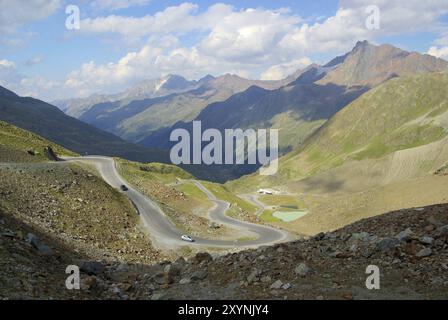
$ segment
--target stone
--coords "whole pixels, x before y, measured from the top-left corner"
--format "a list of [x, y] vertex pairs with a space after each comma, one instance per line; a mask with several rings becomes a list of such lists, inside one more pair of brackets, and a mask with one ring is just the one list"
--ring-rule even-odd
[[270, 287], [270, 289], [279, 289], [283, 286], [283, 282], [280, 280], [278, 280], [274, 282]]
[[247, 282], [249, 283], [258, 282], [261, 274], [262, 273], [261, 270], [256, 269], [255, 268], [247, 278]]
[[409, 228], [407, 228], [407, 229], [401, 232], [395, 236], [396, 239], [401, 242], [410, 240], [411, 236], [413, 235], [413, 231]]
[[151, 300], [158, 301], [156, 300], [161, 300], [165, 299], [165, 294], [163, 293], [155, 293], [151, 296]]
[[270, 276], [265, 276], [260, 279], [262, 283], [270, 283], [272, 280]]
[[153, 281], [159, 285], [165, 285], [172, 284], [173, 282], [172, 278], [166, 273], [162, 272], [160, 272], [153, 276]]
[[437, 227], [439, 227], [443, 226], [443, 224], [433, 216], [430, 216], [427, 220], [428, 223]]
[[201, 253], [202, 252], [196, 254], [196, 255], [193, 259], [193, 263], [198, 264], [199, 264], [205, 261], [205, 262], [209, 262], [213, 261], [213, 257], [208, 253], [203, 252]]
[[191, 283], [191, 280], [188, 278], [184, 278], [180, 280], [179, 284], [184, 285]]
[[445, 282], [442, 277], [432, 277], [434, 278], [430, 278], [432, 279], [430, 280], [432, 284], [437, 285], [444, 285], [445, 283]]
[[1, 234], [1, 236], [9, 238], [13, 238], [17, 235], [14, 232], [8, 229], [5, 229]]
[[180, 264], [174, 263], [176, 264], [170, 264], [165, 266], [164, 271], [166, 273], [170, 276], [173, 277], [178, 277], [181, 275], [182, 271], [182, 267]]
[[38, 237], [33, 234], [29, 233], [27, 236], [27, 242], [31, 244], [31, 246], [35, 248], [41, 254], [46, 256], [50, 256], [54, 254], [53, 253], [52, 249], [41, 241]]
[[209, 224], [209, 228], [212, 229], [217, 230], [215, 229], [220, 229], [221, 227], [218, 223], [214, 222], [212, 222]]
[[125, 272], [129, 271], [129, 266], [127, 264], [121, 263], [116, 267], [115, 271], [120, 272]]
[[285, 285], [284, 283], [281, 287], [282, 289], [287, 290], [291, 288], [292, 287], [290, 283], [286, 283]]
[[375, 250], [374, 248], [370, 247], [363, 247], [360, 253], [361, 253], [361, 256], [365, 258], [369, 258], [374, 254]]
[[389, 252], [395, 249], [395, 247], [399, 244], [399, 240], [396, 238], [383, 238], [377, 245], [377, 249], [383, 252]]
[[369, 236], [370, 238], [370, 234], [366, 232], [361, 232], [359, 233], [354, 233], [351, 235], [351, 239], [358, 240], [366, 241], [365, 240], [366, 238], [367, 240]]
[[429, 245], [433, 244], [434, 240], [434, 238], [428, 236], [424, 236], [420, 238], [419, 241], [423, 244]]
[[438, 228], [433, 232], [434, 238], [440, 238], [446, 236], [448, 236], [448, 225], [445, 225]]
[[318, 241], [320, 241], [324, 239], [325, 235], [325, 233], [320, 233], [316, 235], [315, 235], [313, 239], [313, 240]]
[[97, 278], [94, 276], [90, 276], [84, 279], [83, 278], [82, 284], [82, 288], [88, 290], [92, 290], [97, 286], [98, 282]]
[[80, 265], [80, 270], [83, 272], [88, 274], [89, 275], [99, 275], [103, 273], [105, 269], [105, 267], [103, 263], [94, 261], [82, 261]]
[[421, 250], [416, 254], [416, 257], [423, 258], [423, 257], [427, 257], [432, 255], [432, 250], [429, 248], [425, 248]]
[[205, 279], [207, 276], [207, 272], [202, 270], [198, 271], [197, 271], [192, 274], [190, 278], [192, 279], [190, 280], [196, 281]]
[[180, 266], [186, 266], [188, 263], [183, 257], [180, 257], [173, 263]]
[[300, 263], [294, 270], [295, 274], [300, 275], [298, 276], [304, 277], [313, 271], [313, 270], [304, 263]]

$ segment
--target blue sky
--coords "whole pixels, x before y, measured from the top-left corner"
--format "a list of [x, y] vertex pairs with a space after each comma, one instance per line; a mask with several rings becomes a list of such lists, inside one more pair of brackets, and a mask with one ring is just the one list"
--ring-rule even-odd
[[[5, 0], [0, 2], [0, 84], [23, 95], [30, 95], [49, 100], [71, 97], [83, 97], [95, 93], [109, 93], [121, 91], [142, 80], [156, 78], [173, 72], [189, 78], [199, 78], [209, 73], [216, 75], [234, 73], [244, 77], [262, 79], [279, 79], [313, 62], [324, 63], [335, 56], [349, 51], [357, 41], [366, 39], [376, 44], [389, 43], [407, 50], [429, 53], [442, 58], [448, 58], [448, 0], [435, 0], [428, 3], [420, 1], [376, 0], [254, 1], [190, 1], [120, 0], [29, 0], [25, 1]], [[80, 30], [67, 30], [65, 7], [72, 4], [78, 6], [81, 13]], [[367, 28], [366, 20], [378, 19], [378, 28]], [[366, 10], [373, 5], [378, 15]]]

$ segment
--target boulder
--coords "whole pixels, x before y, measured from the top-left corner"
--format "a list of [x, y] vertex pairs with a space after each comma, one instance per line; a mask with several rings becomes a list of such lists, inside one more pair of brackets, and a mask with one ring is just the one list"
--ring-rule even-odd
[[379, 241], [377, 245], [377, 249], [383, 252], [390, 252], [395, 249], [395, 248], [399, 243], [400, 241], [396, 238], [385, 238], [380, 241]]
[[416, 257], [422, 258], [427, 257], [432, 255], [432, 250], [429, 248], [425, 248], [421, 250], [416, 254]]
[[191, 279], [187, 278], [184, 278], [180, 280], [179, 283], [179, 284], [184, 285], [191, 283]]
[[291, 288], [292, 287], [290, 283], [286, 283], [282, 285], [281, 288], [285, 290], [287, 290]]
[[434, 238], [440, 238], [446, 236], [448, 236], [448, 225], [444, 225], [436, 229], [433, 233]]
[[295, 274], [300, 275], [298, 276], [304, 277], [313, 271], [313, 270], [304, 263], [300, 263], [294, 270]]
[[197, 253], [195, 257], [192, 260], [193, 263], [195, 264], [199, 264], [205, 261], [205, 262], [209, 262], [213, 261], [213, 257], [208, 253], [204, 252], [200, 253], [202, 252], [198, 253]]
[[434, 238], [428, 236], [424, 236], [419, 239], [420, 243], [427, 245], [432, 245], [434, 241]]
[[260, 279], [262, 283], [270, 283], [272, 280], [270, 276], [265, 276]]
[[201, 271], [197, 271], [192, 274], [190, 278], [191, 280], [196, 281], [202, 280], [206, 278], [207, 276], [207, 272], [203, 270], [199, 270]]
[[410, 240], [412, 235], [413, 235], [413, 231], [409, 228], [407, 228], [407, 229], [401, 232], [395, 236], [396, 239], [401, 242]]
[[222, 227], [218, 224], [219, 223], [214, 222], [212, 222], [209, 224], [209, 228], [212, 229], [216, 229], [214, 230], [219, 229]]
[[27, 235], [27, 242], [41, 254], [46, 256], [50, 256], [53, 255], [53, 252], [51, 248], [45, 244], [35, 235], [30, 233], [30, 234]]
[[80, 265], [80, 270], [85, 273], [86, 273], [89, 275], [98, 275], [102, 274], [105, 270], [105, 267], [103, 263], [95, 261], [82, 261]]
[[152, 279], [156, 284], [161, 285], [166, 285], [174, 283], [172, 277], [169, 276], [169, 274], [163, 272], [159, 272], [152, 277]]
[[164, 271], [166, 273], [170, 276], [173, 277], [180, 277], [182, 272], [183, 267], [179, 264], [173, 263], [175, 264], [169, 264], [165, 266]]
[[258, 282], [262, 273], [262, 271], [258, 269], [254, 269], [251, 273], [247, 278], [247, 282], [249, 283]]
[[278, 280], [274, 282], [270, 287], [270, 289], [275, 289], [273, 290], [279, 289], [283, 286], [283, 282], [280, 280]]

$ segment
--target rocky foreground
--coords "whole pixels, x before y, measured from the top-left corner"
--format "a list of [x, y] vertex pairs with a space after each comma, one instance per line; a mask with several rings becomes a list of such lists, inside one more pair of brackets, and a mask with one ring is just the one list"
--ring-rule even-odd
[[[50, 249], [54, 252], [48, 258], [47, 245], [35, 241], [18, 223], [9, 219], [0, 219], [0, 246], [1, 250], [0, 287], [0, 298], [85, 299], [309, 299], [448, 299], [448, 205], [436, 205], [430, 207], [401, 210], [355, 223], [340, 230], [289, 243], [226, 255], [213, 257], [207, 253], [200, 253], [186, 261], [182, 257], [173, 262], [166, 261], [152, 266], [118, 263], [108, 263], [76, 260], [81, 269], [81, 290], [65, 290], [65, 267], [69, 264], [74, 264], [76, 258], [55, 245]], [[380, 290], [367, 290], [366, 285], [366, 268], [370, 265], [378, 266], [381, 273]], [[4, 265], [8, 259], [15, 265]]]

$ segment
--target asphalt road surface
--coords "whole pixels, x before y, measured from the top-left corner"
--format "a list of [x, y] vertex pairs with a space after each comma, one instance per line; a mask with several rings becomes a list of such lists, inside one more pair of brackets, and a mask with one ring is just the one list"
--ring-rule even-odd
[[[176, 246], [187, 245], [226, 248], [251, 247], [257, 247], [287, 241], [290, 233], [265, 226], [240, 221], [227, 216], [225, 212], [229, 209], [230, 203], [218, 199], [206, 188], [200, 182], [192, 181], [217, 205], [209, 213], [211, 220], [216, 221], [227, 226], [241, 230], [246, 230], [253, 234], [259, 235], [256, 239], [246, 241], [214, 240], [195, 238], [195, 243], [189, 243], [181, 240], [182, 233], [169, 219], [159, 207], [158, 205], [127, 183], [117, 172], [113, 158], [100, 156], [88, 156], [77, 158], [63, 158], [67, 161], [80, 161], [89, 163], [95, 166], [103, 178], [108, 184], [124, 193], [133, 203], [140, 215], [151, 236], [159, 245], [171, 247]], [[119, 188], [125, 184], [129, 190], [124, 192]]]

